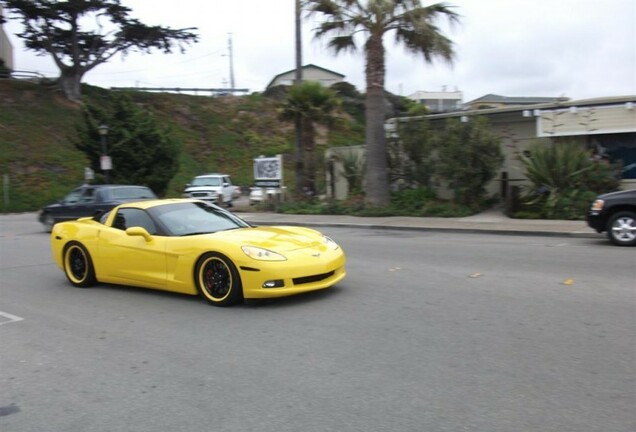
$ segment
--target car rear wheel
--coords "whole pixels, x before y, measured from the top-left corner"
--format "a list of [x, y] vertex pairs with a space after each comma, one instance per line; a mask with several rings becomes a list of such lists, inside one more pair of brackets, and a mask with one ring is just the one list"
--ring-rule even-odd
[[63, 257], [64, 271], [69, 281], [76, 287], [88, 287], [94, 285], [96, 282], [95, 274], [91, 258], [85, 247], [79, 243], [75, 242], [71, 242], [65, 247]]
[[621, 246], [632, 246], [636, 245], [636, 213], [629, 211], [622, 211], [624, 212], [619, 212], [610, 218], [607, 229], [607, 234], [610, 241], [616, 245]]
[[234, 264], [226, 257], [219, 253], [210, 252], [203, 255], [197, 264], [195, 272], [195, 282], [200, 294], [204, 298], [211, 304], [217, 306], [229, 306], [238, 303], [243, 299], [242, 286], [239, 274]]

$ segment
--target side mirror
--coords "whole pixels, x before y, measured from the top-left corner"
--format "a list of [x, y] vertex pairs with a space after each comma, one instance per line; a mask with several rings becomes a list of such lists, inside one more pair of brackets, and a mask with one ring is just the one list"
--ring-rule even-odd
[[125, 232], [126, 232], [127, 235], [132, 236], [140, 236], [144, 238], [149, 243], [152, 239], [152, 237], [146, 229], [142, 227], [134, 226], [136, 227], [127, 228]]

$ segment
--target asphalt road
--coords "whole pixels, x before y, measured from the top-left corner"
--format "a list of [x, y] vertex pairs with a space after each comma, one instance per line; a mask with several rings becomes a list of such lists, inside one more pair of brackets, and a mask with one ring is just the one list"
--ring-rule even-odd
[[320, 293], [223, 309], [212, 307], [195, 297], [106, 285], [88, 289], [73, 288], [51, 261], [48, 236], [32, 218], [0, 215], [0, 428], [1, 432], [273, 431], [347, 431], [624, 432], [636, 431], [636, 250], [610, 246], [604, 239], [574, 239], [337, 228], [323, 230], [343, 245], [348, 257], [348, 277], [337, 287]]

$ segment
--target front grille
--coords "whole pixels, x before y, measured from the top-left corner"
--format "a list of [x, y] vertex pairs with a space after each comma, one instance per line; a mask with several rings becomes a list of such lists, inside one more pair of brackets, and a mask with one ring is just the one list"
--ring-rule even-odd
[[209, 193], [207, 192], [194, 192], [190, 194], [194, 197], [206, 197], [212, 194]]
[[316, 282], [326, 279], [334, 275], [336, 271], [332, 271], [327, 273], [316, 275], [308, 276], [297, 278], [292, 279], [294, 285], [300, 285], [309, 283]]

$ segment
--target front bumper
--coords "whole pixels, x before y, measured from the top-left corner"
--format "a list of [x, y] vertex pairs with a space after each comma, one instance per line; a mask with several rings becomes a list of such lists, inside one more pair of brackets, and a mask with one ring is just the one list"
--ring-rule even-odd
[[587, 216], [587, 222], [588, 226], [595, 230], [596, 232], [600, 233], [606, 230], [606, 218], [599, 212], [589, 212]]
[[[313, 262], [306, 259], [291, 259], [285, 262], [263, 262], [252, 265], [240, 265], [239, 270], [243, 287], [244, 299], [259, 299], [281, 297], [329, 288], [343, 280], [346, 276], [345, 263], [345, 254], [340, 249], [320, 258], [311, 258]], [[282, 286], [274, 288], [264, 288], [264, 284], [268, 281], [282, 281]]]
[[195, 192], [187, 193], [187, 192], [182, 194], [182, 197], [185, 198], [196, 199], [209, 202], [216, 203], [218, 202], [219, 195], [215, 193], [207, 192]]

